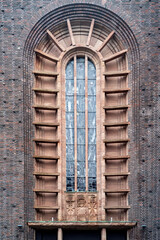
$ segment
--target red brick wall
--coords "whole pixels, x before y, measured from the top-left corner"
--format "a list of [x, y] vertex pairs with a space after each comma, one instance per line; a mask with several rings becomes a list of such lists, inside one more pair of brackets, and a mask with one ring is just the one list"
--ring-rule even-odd
[[[13, 239], [26, 239], [32, 239], [32, 233], [27, 234], [26, 221], [35, 219], [32, 213], [33, 200], [32, 187], [33, 189], [32, 166], [32, 144], [33, 128], [31, 128], [32, 116], [30, 107], [32, 103], [31, 90], [32, 78], [28, 69], [32, 69], [34, 47], [39, 41], [46, 25], [42, 25], [45, 21], [47, 13], [53, 17], [56, 8], [63, 5], [65, 1], [14, 1], [5, 0], [1, 6], [1, 34], [2, 48], [1, 67], [0, 71], [1, 77], [1, 107], [1, 146], [1, 169], [0, 173], [1, 189], [0, 207], [1, 217], [0, 219], [1, 223], [0, 235], [2, 240]], [[122, 31], [125, 31], [125, 37], [124, 42], [135, 52], [129, 56], [129, 68], [135, 69], [133, 73], [135, 81], [130, 83], [134, 90], [130, 96], [132, 107], [130, 114], [131, 127], [129, 132], [131, 140], [130, 149], [131, 160], [129, 165], [131, 174], [130, 179], [130, 202], [131, 207], [130, 214], [130, 220], [136, 220], [138, 224], [136, 228], [130, 232], [130, 240], [144, 240], [149, 239], [156, 240], [160, 239], [158, 233], [160, 226], [158, 222], [159, 218], [158, 213], [158, 182], [160, 178], [158, 169], [159, 159], [159, 113], [158, 100], [159, 96], [158, 87], [158, 52], [159, 48], [158, 37], [158, 0], [144, 1], [115, 0], [107, 1], [95, 1], [83, 1], [83, 2], [95, 4], [102, 6], [107, 9], [106, 17], [108, 13], [110, 17], [110, 24], [115, 26], [120, 37]], [[41, 21], [36, 25], [42, 28], [40, 30], [32, 27], [39, 21]], [[65, 3], [80, 2], [82, 1], [75, 1], [67, 0]], [[136, 62], [140, 55], [140, 63]], [[17, 226], [22, 224], [22, 230]], [[29, 82], [23, 82], [25, 78]], [[116, 17], [115, 12], [120, 18]], [[30, 32], [29, 39], [27, 37]]]

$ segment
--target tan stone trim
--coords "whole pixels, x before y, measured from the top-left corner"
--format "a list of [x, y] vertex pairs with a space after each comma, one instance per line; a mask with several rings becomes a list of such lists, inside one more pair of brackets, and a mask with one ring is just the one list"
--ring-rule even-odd
[[85, 147], [86, 145], [85, 149], [86, 169], [86, 191], [88, 191], [88, 58], [86, 54], [85, 57]]
[[112, 229], [129, 229], [135, 227], [137, 223], [135, 222], [107, 222], [103, 221], [97, 222], [92, 221], [92, 222], [87, 221], [81, 222], [82, 221], [76, 222], [77, 221], [73, 222], [64, 221], [60, 222], [46, 222], [42, 221], [40, 222], [36, 221], [34, 222], [28, 222], [28, 226], [35, 229], [44, 228], [50, 229], [61, 228], [65, 229], [66, 228], [73, 229], [71, 228], [75, 229], [75, 227], [81, 229], [85, 229], [92, 228], [97, 229], [101, 228]]
[[94, 26], [94, 24], [95, 20], [93, 18], [91, 23], [89, 32], [87, 41], [86, 45], [89, 46], [90, 44], [91, 39]]
[[74, 59], [74, 148], [75, 164], [75, 191], [77, 191], [77, 57], [75, 54]]

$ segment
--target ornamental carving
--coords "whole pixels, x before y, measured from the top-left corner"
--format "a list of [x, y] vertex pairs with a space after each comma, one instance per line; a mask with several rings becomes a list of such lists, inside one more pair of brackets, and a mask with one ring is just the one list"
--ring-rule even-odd
[[80, 221], [86, 221], [87, 215], [86, 208], [87, 210], [86, 201], [86, 196], [84, 195], [78, 195], [77, 198], [77, 220]]
[[66, 212], [65, 217], [66, 215], [65, 220], [70, 221], [97, 221], [97, 206], [98, 208], [97, 199], [97, 195], [95, 194], [83, 193], [85, 194], [79, 193], [74, 193], [72, 194], [66, 194], [65, 201], [65, 207], [66, 205], [65, 212]]
[[76, 210], [75, 196], [73, 195], [67, 195], [66, 198], [66, 220], [69, 221], [75, 221], [76, 219], [75, 208]]
[[88, 204], [88, 212], [89, 220], [96, 221], [97, 219], [97, 196], [93, 195], [89, 195], [91, 196], [88, 196], [89, 203]]

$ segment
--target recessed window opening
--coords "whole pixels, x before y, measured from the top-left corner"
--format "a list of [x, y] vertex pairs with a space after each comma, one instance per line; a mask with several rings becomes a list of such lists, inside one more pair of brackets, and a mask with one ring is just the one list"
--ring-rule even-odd
[[66, 79], [65, 83], [66, 91], [66, 154], [66, 191], [96, 191], [96, 69], [94, 64], [91, 59], [86, 56], [74, 56], [68, 63], [66, 69]]

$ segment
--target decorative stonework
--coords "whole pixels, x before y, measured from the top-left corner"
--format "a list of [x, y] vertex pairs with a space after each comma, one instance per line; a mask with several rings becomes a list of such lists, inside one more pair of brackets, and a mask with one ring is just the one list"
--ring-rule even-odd
[[70, 221], [96, 221], [97, 219], [97, 209], [98, 205], [97, 198], [97, 194], [83, 193], [76, 193], [68, 194], [67, 192], [65, 199], [65, 203], [66, 207], [65, 210], [65, 220]]
[[78, 195], [77, 198], [77, 220], [80, 221], [86, 221], [87, 219], [87, 214], [88, 216], [87, 211], [87, 207], [86, 196], [84, 195]]
[[76, 219], [76, 207], [75, 196], [70, 194], [71, 195], [67, 195], [66, 198], [66, 220], [69, 221], [75, 221]]
[[89, 195], [88, 198], [88, 212], [89, 220], [96, 221], [97, 219], [97, 196], [95, 195]]

